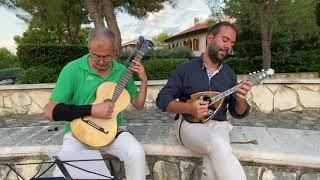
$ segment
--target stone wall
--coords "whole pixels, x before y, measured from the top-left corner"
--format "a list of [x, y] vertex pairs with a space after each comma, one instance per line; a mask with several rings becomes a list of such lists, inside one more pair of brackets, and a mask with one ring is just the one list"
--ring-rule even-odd
[[[267, 113], [279, 111], [302, 111], [306, 109], [320, 109], [320, 78], [307, 78], [303, 79], [299, 78], [281, 78], [281, 76], [278, 78], [264, 80], [262, 84], [254, 86], [248, 96], [248, 101], [252, 106], [252, 111], [259, 111]], [[54, 87], [54, 84], [32, 84], [28, 85], [4, 85], [0, 86], [0, 115], [17, 114], [34, 114], [43, 112], [44, 107], [48, 101], [51, 92]], [[155, 101], [160, 89], [161, 89], [166, 82], [164, 79], [159, 81], [148, 81], [148, 91], [146, 103], [146, 109], [156, 109]], [[239, 76], [239, 80], [245, 77], [243, 76]], [[140, 81], [135, 83], [139, 85]]]
[[[147, 180], [200, 180], [202, 173], [201, 159], [197, 158], [170, 157], [160, 156], [147, 156]], [[275, 166], [263, 164], [255, 164], [246, 162], [242, 162], [248, 180], [320, 180], [320, 169], [314, 169], [297, 167], [281, 166]], [[50, 164], [34, 164], [30, 165], [21, 165], [15, 166], [15, 169], [26, 178], [30, 178], [36, 174], [40, 167], [41, 167], [39, 174], [43, 172]], [[32, 157], [16, 159], [14, 161], [4, 160], [0, 161], [0, 164], [14, 162], [15, 164], [20, 163], [31, 163], [52, 161], [47, 157]], [[117, 176], [121, 180], [125, 179], [124, 174], [124, 166], [118, 159], [110, 158], [105, 164], [109, 165], [109, 160], [111, 160]], [[1, 165], [0, 168], [0, 180], [13, 180], [18, 179], [16, 175], [12, 170], [5, 166]], [[52, 176], [52, 169], [51, 169], [41, 177], [48, 177]]]

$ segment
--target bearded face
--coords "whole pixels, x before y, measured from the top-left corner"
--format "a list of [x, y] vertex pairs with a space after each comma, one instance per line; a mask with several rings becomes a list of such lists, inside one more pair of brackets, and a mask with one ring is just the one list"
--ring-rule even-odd
[[229, 54], [228, 51], [226, 51], [218, 47], [213, 43], [211, 43], [208, 47], [208, 55], [210, 59], [213, 63], [221, 63], [227, 56]]
[[207, 42], [208, 42], [207, 51], [208, 56], [213, 63], [221, 63], [230, 53], [231, 52], [236, 39], [236, 34], [235, 30], [230, 27], [226, 26], [222, 26], [219, 31], [216, 35], [210, 34], [208, 35]]

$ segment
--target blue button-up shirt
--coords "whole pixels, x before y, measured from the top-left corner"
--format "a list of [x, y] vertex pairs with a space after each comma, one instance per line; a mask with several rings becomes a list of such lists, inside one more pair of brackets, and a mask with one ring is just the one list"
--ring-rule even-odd
[[[222, 92], [231, 88], [237, 85], [236, 75], [232, 69], [226, 64], [221, 64], [219, 70], [213, 73], [215, 75], [210, 75], [203, 60], [203, 55], [199, 56], [201, 57], [194, 58], [189, 62], [182, 64], [178, 65], [175, 71], [170, 77], [167, 82], [167, 83], [159, 93], [157, 98], [156, 103], [158, 107], [161, 111], [166, 111], [168, 104], [172, 101], [177, 99], [180, 101], [184, 102], [189, 99], [192, 94], [205, 91], [209, 91]], [[242, 115], [237, 114], [235, 107], [236, 107], [236, 93], [234, 93], [224, 98], [223, 102], [219, 110], [215, 115], [213, 119], [221, 121], [227, 120], [226, 113], [228, 108], [231, 115], [236, 118], [242, 118], [247, 116], [251, 107], [248, 104], [246, 111]]]

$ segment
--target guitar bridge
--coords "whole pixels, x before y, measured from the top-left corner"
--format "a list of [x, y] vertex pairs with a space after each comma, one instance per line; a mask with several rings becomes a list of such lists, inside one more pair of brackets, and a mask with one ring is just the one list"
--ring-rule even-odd
[[85, 122], [87, 124], [101, 132], [107, 134], [109, 133], [109, 131], [105, 131], [103, 127], [100, 126], [92, 121], [83, 119], [83, 117], [80, 119]]

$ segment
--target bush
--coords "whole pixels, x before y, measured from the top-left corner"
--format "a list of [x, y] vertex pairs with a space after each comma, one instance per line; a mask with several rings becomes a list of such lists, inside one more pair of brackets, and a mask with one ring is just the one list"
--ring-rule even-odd
[[17, 79], [18, 83], [23, 84], [28, 84], [47, 83], [51, 83], [56, 82], [57, 79], [59, 74], [60, 70], [48, 67], [42, 66], [36, 66], [38, 67], [34, 67], [22, 70]]
[[[177, 59], [151, 59], [143, 63], [148, 77], [148, 80], [157, 80], [168, 79], [168, 78], [177, 65], [185, 62], [190, 60], [185, 58], [181, 59]], [[134, 78], [135, 80], [139, 80], [135, 75]]]
[[[154, 59], [154, 58], [161, 59], [180, 58], [189, 58], [189, 60], [192, 56], [192, 52], [190, 48], [181, 47], [177, 47], [173, 49], [162, 48], [160, 49], [151, 49], [148, 54], [144, 57], [145, 60]], [[123, 62], [127, 60], [131, 53], [130, 51], [123, 51], [119, 56], [119, 61]], [[134, 58], [136, 54], [134, 52], [133, 56]]]
[[4, 69], [0, 70], [0, 81], [3, 80], [8, 79], [12, 79], [14, 81], [16, 80], [16, 76], [17, 78], [19, 71], [20, 73], [20, 68], [11, 68], [7, 69]]
[[30, 44], [26, 45], [19, 45], [17, 50], [17, 54], [19, 59], [20, 65], [21, 68], [26, 69], [34, 67], [43, 66], [53, 68], [62, 69], [63, 66], [69, 62], [78, 58], [88, 53], [88, 51], [87, 47], [83, 46], [77, 46], [55, 45], [39, 45]]
[[[320, 50], [315, 50], [311, 51], [298, 51], [292, 54], [286, 53], [277, 53], [273, 54], [271, 62], [271, 66], [277, 73], [310, 72], [320, 72]], [[234, 69], [237, 74], [245, 74], [262, 69], [262, 59], [261, 55], [256, 57], [252, 58], [245, 57], [247, 58], [234, 58], [236, 57], [228, 58], [225, 62], [228, 64]]]

